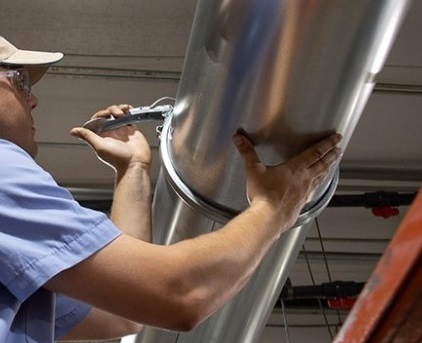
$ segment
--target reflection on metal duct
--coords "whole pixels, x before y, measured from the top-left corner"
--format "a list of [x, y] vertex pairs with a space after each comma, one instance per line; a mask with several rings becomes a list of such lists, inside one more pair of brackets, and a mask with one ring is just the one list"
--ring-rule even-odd
[[[280, 163], [332, 131], [343, 133], [343, 148], [347, 144], [371, 92], [410, 1], [396, 0], [199, 0], [194, 22], [184, 69], [178, 92], [174, 115], [166, 121], [161, 138], [161, 155], [163, 163], [155, 196], [154, 211], [154, 242], [168, 244], [214, 230], [247, 205], [245, 196], [243, 168], [231, 140], [232, 135], [241, 127], [256, 144], [261, 159], [268, 164]], [[307, 208], [298, 225], [283, 236], [267, 257], [251, 281], [239, 295], [196, 329], [188, 333], [167, 332], [148, 327], [135, 340], [140, 343], [183, 342], [253, 343], [258, 341], [267, 320], [306, 236], [309, 227], [307, 223], [327, 204], [336, 185], [335, 174], [310, 196]]]

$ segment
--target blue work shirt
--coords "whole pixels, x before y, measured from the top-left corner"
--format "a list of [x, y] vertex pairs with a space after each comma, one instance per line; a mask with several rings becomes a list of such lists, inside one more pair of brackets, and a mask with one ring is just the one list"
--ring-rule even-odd
[[89, 306], [71, 299], [50, 292], [41, 287], [49, 280], [60, 272], [73, 266], [90, 256], [118, 237], [121, 233], [104, 214], [81, 207], [73, 198], [68, 190], [58, 186], [51, 176], [42, 169], [23, 149], [8, 141], [0, 139], [0, 302], [0, 343], [18, 343], [22, 342], [47, 343], [52, 342], [82, 320], [89, 310]]

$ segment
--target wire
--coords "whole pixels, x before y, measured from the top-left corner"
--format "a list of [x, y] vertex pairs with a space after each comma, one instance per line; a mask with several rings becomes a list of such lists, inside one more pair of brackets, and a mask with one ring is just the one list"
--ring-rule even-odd
[[[321, 233], [321, 232], [318, 220], [319, 219], [315, 218], [315, 222], [318, 234], [320, 244], [322, 253], [323, 255], [325, 265], [329, 281], [331, 283], [333, 282], [329, 267], [327, 258]], [[338, 327], [342, 326], [342, 320], [338, 309], [337, 308], [336, 312], [338, 320]]]
[[330, 271], [328, 264], [328, 260], [327, 259], [325, 250], [323, 242], [322, 237], [320, 230], [319, 223], [317, 218], [315, 218], [315, 222], [318, 234], [320, 244], [322, 253], [323, 255], [325, 265], [329, 281], [330, 282], [332, 282], [332, 279]]
[[154, 103], [149, 106], [152, 108], [154, 108], [159, 103], [166, 100], [171, 100], [169, 101], [175, 102], [176, 100], [175, 98], [169, 97], [163, 97], [161, 98], [160, 98], [154, 102]]
[[282, 313], [283, 315], [284, 330], [286, 337], [286, 343], [290, 343], [290, 339], [289, 328], [287, 321], [286, 311], [285, 309], [284, 300], [281, 300]]
[[[328, 332], [330, 336], [331, 341], [332, 341], [334, 337], [330, 327], [326, 313], [322, 304], [321, 300], [318, 297], [318, 303], [326, 325]], [[308, 269], [311, 279], [313, 285], [315, 286], [316, 284], [311, 267], [307, 254], [307, 252], [305, 246], [306, 245], [302, 245], [302, 248], [307, 265]]]

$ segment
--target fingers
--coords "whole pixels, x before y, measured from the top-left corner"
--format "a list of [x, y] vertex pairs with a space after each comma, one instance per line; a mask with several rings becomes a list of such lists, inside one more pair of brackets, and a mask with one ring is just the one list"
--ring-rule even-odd
[[[288, 163], [292, 170], [301, 169], [310, 169], [316, 175], [325, 171], [328, 171], [333, 164], [338, 161], [342, 154], [341, 150], [336, 145], [341, 141], [342, 136], [336, 133], [315, 144], [297, 156], [289, 160]], [[242, 157], [246, 166], [249, 167], [261, 162], [252, 144], [244, 135], [237, 133], [233, 138], [234, 143]]]
[[260, 162], [258, 155], [256, 153], [254, 148], [252, 144], [244, 135], [238, 133], [233, 136], [233, 141], [237, 148], [244, 161], [246, 167], [248, 168], [253, 166]]
[[325, 177], [330, 170], [333, 165], [339, 160], [342, 154], [342, 150], [336, 145], [341, 141], [342, 137], [340, 134], [333, 134], [322, 141], [318, 143], [312, 147], [316, 150], [314, 156], [320, 156], [309, 167], [310, 170], [316, 174], [322, 174], [322, 177]]
[[328, 172], [331, 168], [340, 158], [342, 154], [342, 150], [341, 149], [336, 147], [337, 148], [335, 148], [331, 150], [321, 158], [308, 168], [311, 170], [316, 174], [323, 173], [327, 174]]
[[119, 105], [113, 105], [103, 110], [101, 110], [95, 113], [92, 117], [92, 119], [104, 117], [105, 118], [113, 117], [118, 118], [124, 116], [129, 110], [133, 106], [126, 104], [121, 104]]
[[[91, 120], [101, 118], [117, 118], [125, 116], [128, 111], [133, 107], [128, 104], [121, 104], [119, 105], [112, 105], [105, 109], [98, 111], [93, 115], [92, 114]], [[82, 128], [77, 127], [71, 130], [70, 134], [74, 137], [81, 139], [94, 146], [101, 141], [99, 135], [89, 130]]]
[[290, 160], [289, 163], [294, 169], [305, 168], [318, 168], [322, 166], [320, 165], [331, 166], [337, 159], [341, 152], [340, 150], [336, 148], [337, 144], [342, 140], [342, 136], [336, 133], [331, 135], [319, 142], [313, 145], [300, 154]]

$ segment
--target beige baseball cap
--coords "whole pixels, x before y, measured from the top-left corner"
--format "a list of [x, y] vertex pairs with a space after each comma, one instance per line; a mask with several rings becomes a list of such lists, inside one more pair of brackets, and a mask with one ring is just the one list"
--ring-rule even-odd
[[51, 65], [59, 61], [63, 58], [63, 54], [59, 52], [49, 52], [25, 50], [19, 49], [6, 40], [4, 37], [0, 36], [0, 65], [9, 66], [23, 66], [27, 68], [32, 84], [34, 84], [39, 81]]

